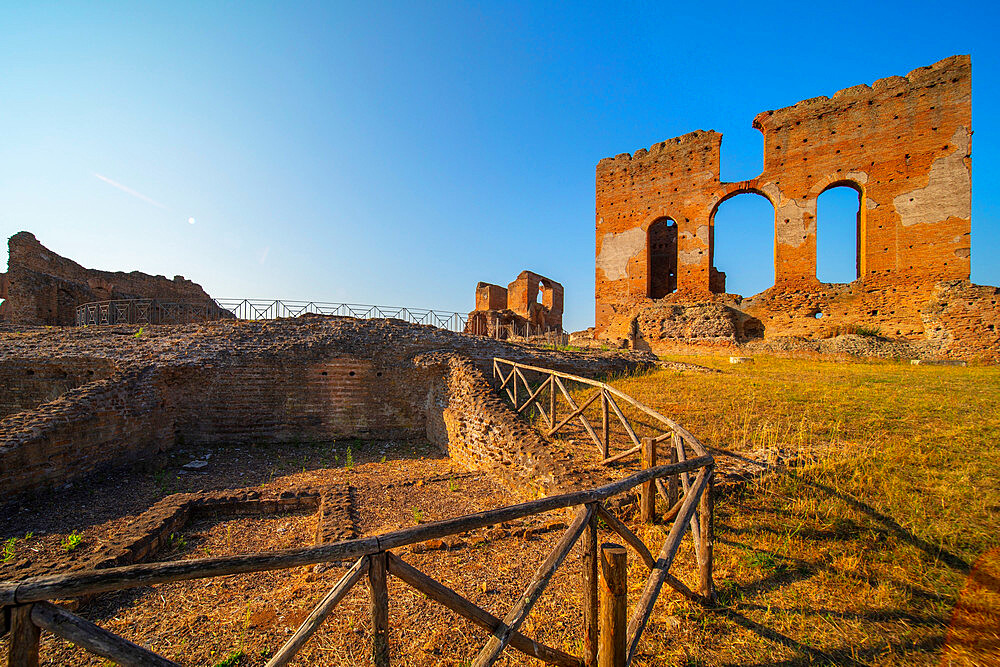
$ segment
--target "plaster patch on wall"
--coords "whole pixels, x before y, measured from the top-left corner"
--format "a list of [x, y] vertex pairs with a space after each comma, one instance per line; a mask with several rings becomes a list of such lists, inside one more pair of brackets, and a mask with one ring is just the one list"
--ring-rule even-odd
[[709, 243], [710, 234], [710, 230], [708, 225], [699, 225], [696, 231], [695, 238], [699, 239], [707, 247]]
[[934, 223], [941, 222], [953, 217], [963, 219], [971, 219], [971, 175], [965, 160], [969, 152], [970, 134], [966, 128], [960, 126], [951, 139], [956, 148], [951, 154], [937, 159], [931, 165], [927, 186], [900, 195], [894, 198], [893, 203], [900, 216], [903, 226], [910, 226], [920, 223]]
[[879, 206], [871, 197], [867, 196], [865, 198], [865, 205], [868, 210], [873, 210]]
[[848, 172], [845, 176], [846, 180], [850, 180], [862, 185], [866, 184], [868, 179], [868, 175], [866, 172], [858, 171]]
[[775, 204], [775, 221], [776, 240], [778, 244], [794, 247], [798, 247], [802, 245], [810, 234], [816, 234], [816, 199], [802, 201], [784, 197], [777, 185], [770, 183], [760, 188]]
[[646, 232], [640, 228], [634, 228], [618, 234], [608, 233], [602, 238], [601, 249], [596, 261], [597, 269], [602, 270], [607, 280], [616, 280], [627, 277], [627, 262], [644, 250], [646, 243]]
[[703, 250], [692, 250], [688, 251], [678, 251], [678, 258], [680, 263], [686, 265], [697, 265], [701, 263], [701, 258], [703, 255]]

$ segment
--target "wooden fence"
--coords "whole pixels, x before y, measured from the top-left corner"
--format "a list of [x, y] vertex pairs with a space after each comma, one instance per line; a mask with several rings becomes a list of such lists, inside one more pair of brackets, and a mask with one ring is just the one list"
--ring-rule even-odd
[[[526, 405], [537, 404], [542, 389], [536, 388], [519, 406], [515, 376], [528, 388], [523, 371], [549, 374], [543, 385], [552, 389], [547, 419], [551, 432], [584, 414], [563, 386], [564, 379], [595, 385], [606, 411], [609, 406], [634, 437], [634, 432], [614, 400], [624, 400], [669, 426], [675, 454], [684, 460], [655, 465], [656, 444], [665, 440], [664, 436], [643, 439], [628, 452], [643, 452], [644, 470], [609, 484], [373, 536], [309, 547], [244, 555], [136, 565], [0, 582], [0, 607], [9, 613], [9, 666], [38, 665], [40, 632], [44, 630], [121, 665], [177, 665], [168, 659], [108, 631], [49, 601], [179, 581], [204, 579], [234, 574], [270, 571], [334, 561], [356, 561], [266, 665], [275, 667], [289, 663], [356, 583], [367, 577], [373, 625], [372, 653], [376, 666], [389, 665], [389, 602], [386, 581], [389, 574], [490, 632], [490, 637], [471, 664], [481, 667], [494, 664], [507, 646], [549, 664], [571, 667], [625, 665], [631, 662], [664, 583], [693, 600], [712, 600], [712, 479], [715, 462], [696, 438], [669, 420], [603, 383], [496, 359], [495, 370], [504, 364], [514, 367], [501, 384], [521, 412]], [[393, 549], [569, 507], [576, 509], [572, 521], [507, 614], [500, 619], [452, 589], [406, 563]], [[584, 603], [583, 656], [574, 656], [531, 639], [518, 630], [573, 547], [582, 538], [583, 557], [580, 584]], [[650, 573], [624, 628], [605, 609], [604, 583], [614, 568], [604, 564], [598, 553], [598, 522], [615, 532], [635, 551]], [[664, 521], [674, 521], [657, 555], [604, 505], [610, 499], [638, 489], [644, 517], [652, 521], [656, 488], [668, 503]], [[690, 588], [669, 572], [687, 532], [691, 532], [699, 570], [699, 585]], [[557, 425], [553, 388], [558, 387], [573, 411]], [[607, 455], [607, 418], [602, 441], [588, 428]], [[624, 610], [624, 591], [608, 609]], [[693, 449], [695, 457], [684, 456], [685, 442]], [[584, 402], [584, 407], [597, 399], [593, 396]]]

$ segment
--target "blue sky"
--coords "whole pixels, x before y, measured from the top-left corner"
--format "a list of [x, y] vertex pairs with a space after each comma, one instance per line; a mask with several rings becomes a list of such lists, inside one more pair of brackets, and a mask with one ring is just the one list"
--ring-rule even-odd
[[[868, 3], [862, 13], [849, 4], [513, 3], [78, 3], [6, 5], [0, 17], [0, 236], [29, 229], [48, 247], [89, 267], [188, 276], [215, 296], [312, 299], [470, 311], [477, 280], [506, 284], [526, 267], [566, 285], [566, 327], [576, 330], [593, 324], [594, 170], [597, 160], [701, 128], [723, 132], [722, 178], [735, 181], [756, 176], [762, 168], [762, 136], [750, 126], [755, 113], [923, 66], [955, 53], [970, 53], [973, 65], [973, 281], [1000, 285], [1000, 209], [996, 197], [1000, 166], [1000, 49], [994, 30], [1000, 11], [991, 3]], [[772, 284], [773, 213], [765, 200], [744, 195], [726, 203], [718, 214], [716, 265], [729, 274], [730, 290], [749, 295]], [[854, 194], [832, 191], [820, 201], [820, 278], [850, 280], [854, 261]]]

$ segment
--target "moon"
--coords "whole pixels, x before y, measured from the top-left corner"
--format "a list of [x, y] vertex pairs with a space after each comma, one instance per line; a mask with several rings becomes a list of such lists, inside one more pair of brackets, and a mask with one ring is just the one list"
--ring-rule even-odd
[[187, 220], [188, 223], [193, 225], [196, 221], [194, 217], [189, 217]]

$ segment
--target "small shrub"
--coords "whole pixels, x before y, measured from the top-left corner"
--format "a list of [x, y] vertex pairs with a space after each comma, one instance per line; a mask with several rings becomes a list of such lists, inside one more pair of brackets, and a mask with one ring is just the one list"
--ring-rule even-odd
[[418, 524], [422, 522], [424, 515], [423, 511], [413, 507], [412, 511], [414, 522]]
[[0, 552], [0, 562], [5, 564], [13, 560], [16, 554], [16, 548], [17, 538], [11, 537], [4, 542], [3, 548]]
[[185, 548], [187, 544], [185, 539], [182, 534], [174, 533], [170, 533], [168, 540], [169, 544], [172, 549], [176, 550]]
[[142, 336], [144, 329], [143, 327], [140, 327], [138, 331], [134, 334], [134, 338], [138, 339]]
[[243, 650], [237, 650], [229, 653], [226, 658], [216, 664], [215, 667], [233, 667], [239, 663], [245, 655]]
[[68, 553], [74, 551], [82, 544], [83, 536], [79, 534], [74, 530], [62, 541], [62, 548]]
[[350, 446], [349, 446], [346, 453], [345, 458], [345, 469], [350, 470], [354, 467], [354, 460], [352, 450]]
[[883, 337], [883, 333], [880, 327], [874, 326], [856, 325], [858, 326], [853, 327], [855, 335], [878, 338]]
[[457, 492], [459, 489], [459, 487], [453, 476], [449, 478], [448, 488], [452, 492]]

